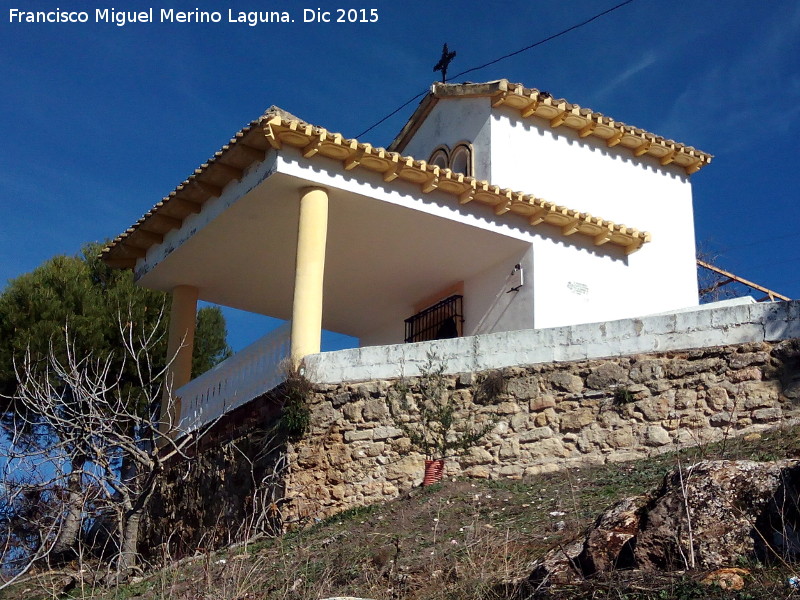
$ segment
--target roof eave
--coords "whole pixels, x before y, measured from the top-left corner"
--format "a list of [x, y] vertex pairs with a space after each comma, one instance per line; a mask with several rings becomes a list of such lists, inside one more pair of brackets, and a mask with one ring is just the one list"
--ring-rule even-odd
[[101, 257], [105, 263], [114, 268], [133, 268], [137, 260], [144, 257], [148, 248], [156, 243], [161, 243], [165, 234], [180, 225], [185, 218], [200, 211], [205, 202], [220, 195], [223, 189], [230, 181], [239, 179], [250, 165], [264, 159], [269, 146], [260, 126], [264, 121], [277, 115], [288, 118], [297, 119], [290, 113], [274, 106], [257, 119], [252, 121], [235, 134], [233, 138], [157, 204], [146, 213], [132, 226], [113, 240], [103, 249]]
[[388, 145], [387, 150], [395, 152], [403, 152], [407, 144], [422, 124], [438, 102], [438, 97], [431, 91], [426, 94], [414, 112], [392, 142]]
[[360, 168], [379, 173], [385, 182], [402, 181], [419, 186], [421, 193], [426, 194], [437, 190], [455, 198], [461, 205], [474, 201], [491, 207], [498, 216], [506, 214], [524, 219], [532, 229], [542, 224], [558, 227], [564, 237], [576, 234], [590, 239], [595, 246], [607, 244], [620, 247], [627, 253], [634, 252], [650, 239], [650, 234], [549, 202], [529, 194], [498, 187], [487, 181], [480, 180], [381, 148], [375, 147], [293, 118], [287, 113], [272, 113], [250, 123], [207, 162], [131, 227], [109, 244], [103, 251], [103, 260], [112, 267], [133, 268], [139, 258], [144, 258], [149, 247], [162, 242], [168, 232], [181, 226], [185, 218], [200, 211], [203, 204], [213, 197], [219, 196], [227, 183], [240, 179], [251, 164], [264, 159], [269, 148], [280, 151], [286, 146], [300, 150], [305, 158], [322, 157], [340, 161], [345, 172]]

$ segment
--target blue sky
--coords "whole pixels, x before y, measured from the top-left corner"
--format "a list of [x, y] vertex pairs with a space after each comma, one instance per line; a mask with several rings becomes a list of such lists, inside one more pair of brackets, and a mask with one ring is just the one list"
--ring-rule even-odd
[[[431, 84], [443, 41], [458, 53], [450, 74], [482, 64], [568, 27], [618, 3], [614, 0], [575, 0], [567, 4], [509, 0], [491, 2], [418, 0], [333, 3], [323, 0], [307, 4], [295, 0], [215, 2], [62, 0], [55, 2], [9, 0], [0, 11], [0, 33], [5, 48], [0, 56], [0, 132], [3, 148], [0, 166], [0, 286], [58, 253], [75, 254], [83, 243], [112, 237], [124, 230], [224, 144], [241, 127], [274, 103], [313, 123], [352, 137]], [[480, 82], [506, 77], [716, 155], [711, 165], [693, 176], [697, 240], [722, 267], [794, 298], [800, 298], [799, 202], [794, 182], [800, 169], [796, 141], [800, 134], [800, 4], [794, 0], [703, 0], [685, 1], [635, 0], [628, 5], [558, 39], [461, 78]], [[124, 10], [163, 9], [221, 11], [224, 22], [216, 24], [134, 23], [123, 26], [94, 22], [94, 8]], [[302, 23], [303, 8], [377, 8], [378, 23]], [[88, 11], [90, 23], [10, 24], [9, 9]], [[287, 10], [297, 22], [249, 25], [226, 23], [228, 8], [238, 11]], [[359, 138], [375, 145], [387, 145], [416, 106], [416, 101], [387, 122]], [[243, 320], [231, 321], [233, 346], [240, 347], [259, 329]]]

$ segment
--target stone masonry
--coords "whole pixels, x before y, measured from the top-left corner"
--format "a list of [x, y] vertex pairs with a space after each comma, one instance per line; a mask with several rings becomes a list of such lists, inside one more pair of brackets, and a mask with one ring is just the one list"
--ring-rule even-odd
[[[494, 429], [477, 445], [461, 456], [447, 459], [446, 476], [518, 478], [580, 464], [623, 461], [796, 423], [800, 418], [800, 341], [758, 342], [683, 351], [643, 354], [602, 359], [508, 367], [493, 371], [449, 375], [448, 391], [456, 395], [463, 415], [472, 415], [476, 423], [494, 421]], [[421, 482], [424, 458], [410, 449], [410, 444], [389, 413], [386, 398], [393, 381], [384, 379], [357, 383], [316, 384], [311, 399], [311, 430], [301, 441], [288, 445], [288, 474], [285, 481], [284, 518], [288, 522], [308, 522], [351, 507], [391, 499]], [[485, 393], [489, 382], [495, 393]]]
[[[516, 479], [581, 464], [628, 460], [800, 422], [800, 338], [568, 362], [545, 363], [447, 375], [449, 393], [456, 395], [463, 416], [471, 413], [477, 423], [492, 421], [492, 431], [466, 454], [446, 460], [446, 476]], [[415, 452], [390, 415], [386, 399], [394, 379], [383, 379], [353, 383], [315, 384], [310, 399], [311, 427], [298, 442], [275, 434], [282, 399], [280, 387], [228, 414], [190, 449], [195, 458], [171, 465], [152, 501], [142, 534], [142, 548], [178, 556], [236, 541], [238, 529], [243, 537], [309, 524], [348, 508], [391, 499], [421, 483], [424, 457]]]

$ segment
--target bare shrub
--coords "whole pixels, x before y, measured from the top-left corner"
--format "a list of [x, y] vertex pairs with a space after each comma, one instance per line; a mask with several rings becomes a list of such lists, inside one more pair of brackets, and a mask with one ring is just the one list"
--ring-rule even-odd
[[[166, 464], [198, 436], [178, 431], [173, 420], [172, 393], [162, 387], [167, 367], [153, 362], [152, 349], [161, 341], [156, 326], [150, 331], [137, 331], [130, 321], [121, 320], [119, 329], [124, 360], [117, 373], [113, 356], [78, 356], [72, 333], [65, 327], [66, 359], [59, 359], [53, 345], [46, 361], [35, 360], [29, 352], [16, 367], [18, 386], [12, 397], [5, 398], [15, 410], [4, 415], [4, 430], [9, 439], [3, 447], [5, 463], [0, 495], [0, 511], [7, 529], [0, 559], [5, 570], [0, 590], [33, 568], [42, 569], [91, 559], [105, 564], [105, 584], [121, 581], [137, 570], [140, 523]], [[122, 373], [135, 373], [133, 382]]]

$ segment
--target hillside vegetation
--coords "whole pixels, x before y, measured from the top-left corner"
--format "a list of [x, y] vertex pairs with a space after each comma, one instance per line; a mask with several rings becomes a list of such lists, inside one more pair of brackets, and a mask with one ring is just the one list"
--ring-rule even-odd
[[620, 498], [653, 489], [672, 467], [708, 458], [767, 460], [800, 457], [800, 428], [795, 427], [668, 454], [645, 460], [569, 469], [520, 481], [457, 480], [414, 490], [391, 502], [353, 509], [279, 538], [257, 540], [213, 553], [203, 553], [175, 562], [154, 570], [124, 586], [106, 589], [92, 583], [101, 576], [88, 568], [33, 576], [4, 591], [0, 597], [29, 600], [56, 597], [140, 600], [180, 599], [193, 600], [320, 599], [344, 595], [385, 600], [489, 600], [534, 598], [575, 599], [581, 598], [646, 600], [717, 598], [752, 600], [800, 597], [786, 582], [793, 573], [791, 564], [763, 566], [743, 557], [737, 566], [748, 569], [744, 590], [734, 591], [700, 583], [705, 572], [664, 573], [620, 572], [568, 586], [538, 589], [526, 581], [535, 561], [551, 549], [564, 545], [588, 527], [597, 515]]

